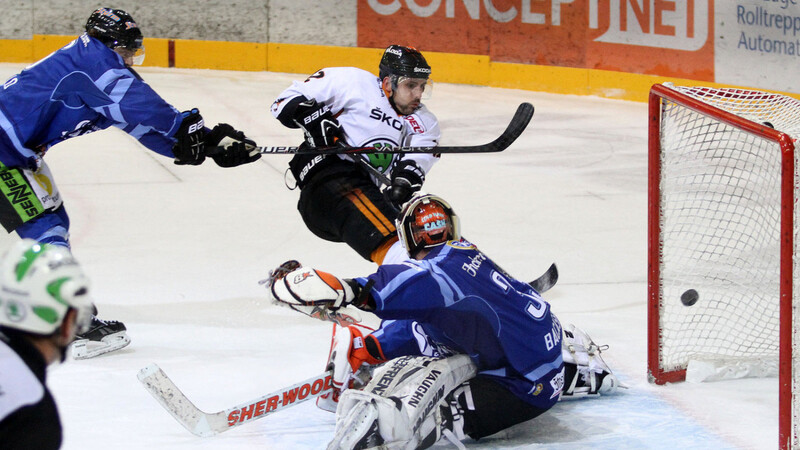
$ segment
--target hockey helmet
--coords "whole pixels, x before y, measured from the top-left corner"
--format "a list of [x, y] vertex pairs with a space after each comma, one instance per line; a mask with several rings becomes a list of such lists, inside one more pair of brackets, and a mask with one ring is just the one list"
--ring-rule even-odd
[[0, 262], [0, 325], [10, 328], [38, 335], [50, 335], [60, 327], [68, 311], [74, 308], [77, 312], [77, 334], [87, 331], [91, 320], [93, 306], [88, 294], [89, 282], [84, 273], [67, 248], [60, 246], [39, 243], [30, 239], [23, 239], [11, 247]]
[[398, 237], [411, 258], [421, 249], [430, 248], [440, 245], [452, 240], [457, 240], [461, 239], [459, 221], [458, 217], [448, 203], [440, 197], [429, 194], [418, 194], [405, 204], [400, 213], [397, 223]]
[[421, 53], [416, 49], [412, 47], [406, 47], [398, 45], [390, 45], [384, 52], [379, 65], [379, 77], [383, 79], [388, 76], [392, 76], [396, 79], [400, 77], [429, 79], [431, 72], [431, 68]]
[[111, 49], [122, 48], [135, 51], [143, 48], [143, 35], [137, 24], [129, 14], [123, 10], [107, 8], [99, 8], [93, 12], [87, 21], [85, 29], [89, 35], [99, 40]]

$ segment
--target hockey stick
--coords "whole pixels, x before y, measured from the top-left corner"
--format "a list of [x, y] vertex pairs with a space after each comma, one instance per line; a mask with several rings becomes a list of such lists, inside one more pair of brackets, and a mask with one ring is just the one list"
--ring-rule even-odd
[[529, 283], [537, 292], [541, 294], [549, 290], [557, 283], [558, 279], [558, 271], [555, 263], [553, 263], [547, 270], [544, 274]]
[[304, 148], [288, 146], [257, 147], [261, 154], [293, 154], [297, 153], [306, 154], [341, 154], [364, 153], [430, 153], [434, 154], [447, 153], [480, 153], [499, 152], [504, 150], [512, 144], [522, 133], [526, 128], [531, 120], [534, 113], [534, 107], [529, 103], [521, 103], [508, 125], [501, 135], [493, 141], [487, 144], [467, 146], [446, 146], [424, 147], [415, 146], [399, 147], [387, 150], [378, 150], [373, 147], [345, 147], [339, 146]]
[[[556, 264], [554, 262], [541, 276], [529, 283], [537, 292], [541, 294], [546, 292], [552, 288], [558, 281], [558, 272]], [[369, 174], [375, 177], [382, 186], [382, 190], [391, 186], [391, 181], [387, 175], [381, 172], [376, 168], [370, 164], [365, 159], [352, 155], [347, 155], [350, 160], [362, 168]]]
[[[558, 282], [558, 272], [556, 264], [554, 262], [546, 271], [544, 274], [529, 283], [537, 292], [541, 294], [551, 289]], [[386, 174], [381, 172], [362, 158], [348, 155], [349, 158], [363, 169], [369, 174], [375, 177], [382, 185], [383, 190], [391, 185], [391, 181]]]
[[329, 371], [247, 402], [215, 413], [206, 413], [196, 407], [162, 370], [157, 364], [151, 364], [139, 371], [137, 377], [152, 396], [182, 425], [191, 433], [200, 437], [209, 437], [261, 418], [280, 410], [294, 406], [309, 399], [318, 397], [332, 390], [332, 372]]

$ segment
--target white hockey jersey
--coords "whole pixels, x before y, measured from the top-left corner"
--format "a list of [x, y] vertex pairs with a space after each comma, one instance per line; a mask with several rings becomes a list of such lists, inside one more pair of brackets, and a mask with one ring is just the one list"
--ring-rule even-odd
[[[296, 81], [280, 95], [271, 108], [272, 113], [276, 118], [280, 114], [284, 105], [294, 98], [301, 95], [305, 97], [330, 106], [332, 113], [341, 125], [344, 132], [346, 143], [351, 146], [371, 146], [389, 149], [401, 146], [435, 146], [439, 144], [440, 130], [436, 117], [422, 104], [413, 114], [407, 116], [399, 115], [391, 105], [381, 86], [381, 80], [370, 72], [354, 67], [333, 67], [319, 70], [304, 81]], [[394, 161], [402, 156], [398, 154], [375, 154], [361, 154], [369, 163], [390, 177]], [[402, 158], [413, 159], [426, 174], [438, 159], [438, 155], [426, 154], [404, 154]]]

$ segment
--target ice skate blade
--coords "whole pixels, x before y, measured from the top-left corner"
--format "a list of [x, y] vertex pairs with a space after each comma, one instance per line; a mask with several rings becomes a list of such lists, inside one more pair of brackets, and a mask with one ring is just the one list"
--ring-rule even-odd
[[124, 330], [104, 337], [99, 341], [94, 341], [86, 339], [78, 339], [71, 344], [71, 354], [73, 359], [78, 360], [94, 358], [94, 357], [121, 349], [130, 344], [130, 339]]

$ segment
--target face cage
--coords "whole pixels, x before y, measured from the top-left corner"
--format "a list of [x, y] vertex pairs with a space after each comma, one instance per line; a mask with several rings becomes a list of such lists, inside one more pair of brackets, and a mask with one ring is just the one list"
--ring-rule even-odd
[[404, 205], [397, 220], [396, 225], [399, 240], [410, 257], [426, 246], [418, 244], [413, 235], [412, 225], [411, 221], [404, 220], [408, 218], [407, 211], [411, 210], [421, 201], [427, 197], [438, 202], [443, 207], [449, 218], [449, 229], [450, 233], [449, 240], [457, 241], [461, 239], [459, 218], [450, 205], [444, 200], [436, 196], [426, 195], [416, 200], [412, 200]]
[[416, 249], [431, 247], [441, 245], [454, 238], [454, 229], [452, 220], [447, 216], [445, 229], [442, 233], [442, 236], [447, 236], [441, 242], [433, 243], [433, 244], [425, 242], [424, 235], [430, 236], [430, 233], [420, 228], [414, 223], [409, 223], [409, 234]]

